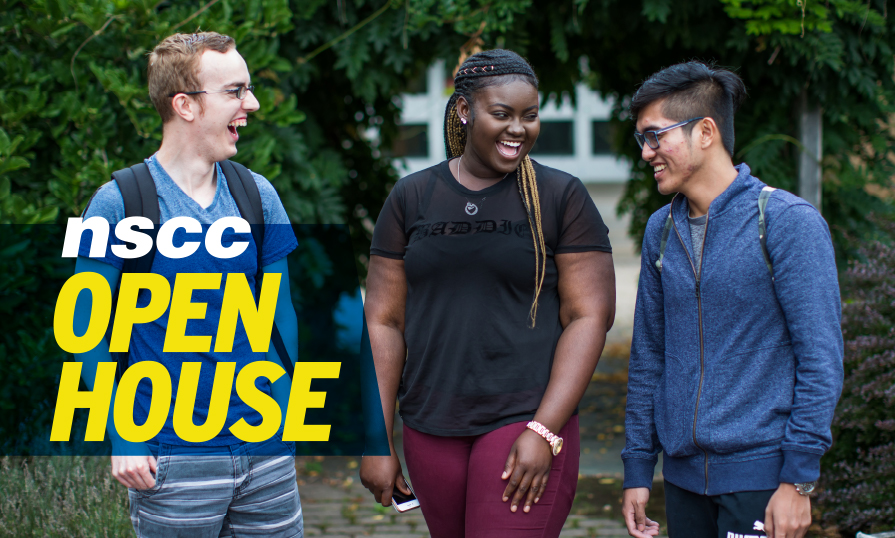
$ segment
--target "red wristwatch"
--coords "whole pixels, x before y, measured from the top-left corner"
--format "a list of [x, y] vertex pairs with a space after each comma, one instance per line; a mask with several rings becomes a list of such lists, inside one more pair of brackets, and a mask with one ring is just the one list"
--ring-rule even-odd
[[527, 424], [527, 428], [533, 430], [546, 440], [550, 445], [552, 449], [552, 454], [555, 456], [560, 453], [563, 443], [563, 439], [550, 431], [543, 425], [536, 421], [532, 421]]

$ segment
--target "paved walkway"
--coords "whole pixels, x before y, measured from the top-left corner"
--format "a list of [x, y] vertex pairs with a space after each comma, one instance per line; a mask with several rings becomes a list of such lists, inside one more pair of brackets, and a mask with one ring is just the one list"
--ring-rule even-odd
[[[386, 508], [376, 504], [372, 496], [359, 482], [357, 475], [358, 460], [354, 458], [303, 458], [296, 459], [296, 466], [299, 473], [299, 487], [303, 510], [305, 535], [309, 537], [324, 536], [328, 538], [356, 538], [370, 536], [377, 538], [422, 538], [431, 536], [421, 512], [417, 509], [400, 515], [391, 507]], [[616, 519], [591, 516], [570, 515], [560, 537], [623, 537], [628, 535], [622, 523]]]
[[[624, 443], [624, 402], [627, 368], [627, 346], [615, 346], [619, 349], [615, 359], [602, 359], [580, 405], [581, 445], [581, 459], [580, 476], [592, 477], [579, 483], [579, 490], [573, 510], [577, 514], [596, 513], [600, 515], [569, 515], [560, 537], [628, 537], [619, 513], [621, 489], [594, 490], [595, 479], [601, 484], [618, 484], [623, 472], [620, 456]], [[419, 509], [399, 515], [393, 508], [377, 505], [371, 494], [360, 484], [358, 474], [359, 457], [298, 457], [296, 461], [306, 537], [355, 538], [366, 536], [377, 538], [421, 538], [431, 536]], [[400, 455], [402, 442], [400, 416], [396, 416], [395, 443]], [[660, 476], [659, 467], [655, 473]]]

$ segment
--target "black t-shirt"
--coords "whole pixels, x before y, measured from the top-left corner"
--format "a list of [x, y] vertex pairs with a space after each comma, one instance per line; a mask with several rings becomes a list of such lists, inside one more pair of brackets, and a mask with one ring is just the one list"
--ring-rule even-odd
[[547, 252], [546, 273], [537, 311], [536, 328], [530, 328], [529, 313], [535, 290], [535, 251], [530, 228], [514, 172], [485, 190], [471, 191], [455, 180], [446, 161], [401, 179], [390, 193], [376, 224], [370, 254], [404, 260], [408, 287], [404, 335], [408, 352], [398, 396], [400, 413], [406, 425], [425, 433], [448, 436], [479, 435], [513, 422], [532, 420], [548, 384], [556, 345], [561, 334], [555, 254], [591, 251], [611, 252], [608, 231], [595, 205], [580, 179], [534, 162]]

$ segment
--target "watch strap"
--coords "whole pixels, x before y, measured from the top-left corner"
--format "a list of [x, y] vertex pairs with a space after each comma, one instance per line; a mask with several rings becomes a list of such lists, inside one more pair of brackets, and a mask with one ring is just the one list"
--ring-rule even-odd
[[527, 428], [534, 431], [547, 441], [553, 450], [554, 455], [558, 452], [557, 447], [558, 443], [561, 447], [562, 438], [553, 433], [539, 422], [535, 421], [531, 421], [527, 424]]

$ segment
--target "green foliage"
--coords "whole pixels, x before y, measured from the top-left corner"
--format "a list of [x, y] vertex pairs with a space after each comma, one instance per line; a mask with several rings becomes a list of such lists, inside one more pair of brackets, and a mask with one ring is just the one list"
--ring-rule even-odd
[[[651, 169], [640, 160], [640, 151], [631, 135], [633, 125], [626, 113], [627, 100], [646, 77], [662, 68], [695, 58], [734, 68], [745, 81], [750, 95], [737, 115], [735, 162], [747, 162], [755, 175], [773, 186], [796, 192], [798, 148], [787, 140], [798, 139], [797, 105], [804, 90], [810, 103], [818, 103], [823, 109], [823, 214], [831, 226], [840, 262], [857, 256], [853, 239], [875, 238], [879, 229], [864, 216], [871, 210], [881, 215], [893, 213], [892, 202], [876, 195], [891, 187], [895, 164], [890, 152], [895, 145], [895, 134], [887, 120], [895, 111], [895, 65], [892, 60], [895, 43], [895, 19], [887, 18], [884, 1], [857, 2], [834, 0], [828, 3], [808, 2], [805, 14], [805, 37], [801, 37], [801, 9], [789, 0], [758, 0], [753, 2], [704, 0], [670, 3], [654, 0], [633, 3], [616, 0], [559, 3], [535, 0], [529, 17], [506, 36], [505, 45], [525, 54], [535, 67], [545, 92], [558, 94], [572, 90], [572, 83], [582, 79], [605, 97], [614, 98], [615, 151], [635, 164], [618, 211], [632, 215], [630, 234], [640, 242], [649, 216], [670, 200], [657, 192]], [[563, 36], [558, 40], [555, 24], [544, 24], [542, 13], [561, 20]], [[581, 75], [580, 58], [587, 59], [588, 73]]]
[[[845, 382], [833, 425], [834, 445], [823, 461], [823, 490], [818, 500], [828, 524], [836, 524], [847, 536], [858, 531], [871, 532], [890, 531], [895, 525], [895, 421], [891, 411], [895, 401], [895, 307], [895, 250], [891, 242], [874, 241], [861, 246], [861, 253], [865, 261], [852, 263], [843, 276], [843, 334], [845, 341]], [[895, 222], [881, 222], [881, 226], [895, 237]]]
[[[304, 118], [296, 96], [284, 92], [275, 81], [292, 70], [292, 63], [278, 54], [280, 35], [292, 29], [290, 8], [287, 0], [234, 2], [226, 0], [203, 12], [199, 2], [102, 1], [92, 0], [68, 3], [63, 0], [3, 1], [0, 27], [6, 46], [0, 56], [0, 160], [4, 189], [8, 185], [15, 201], [0, 204], [0, 222], [50, 222], [59, 214], [64, 217], [77, 215], [95, 189], [109, 178], [111, 172], [142, 160], [157, 149], [161, 136], [161, 122], [148, 97], [145, 76], [147, 54], [160, 39], [178, 29], [210, 28], [233, 36], [256, 77], [257, 96], [262, 105], [243, 132], [246, 138], [236, 159], [265, 176], [296, 199], [290, 206], [294, 220], [341, 220], [344, 210], [339, 201], [324, 197], [346, 181], [333, 154], [301, 159], [312, 154], [297, 126]], [[302, 167], [287, 166], [296, 156], [303, 161]], [[323, 203], [301, 204], [301, 199], [319, 200]], [[285, 149], [301, 149], [297, 154], [286, 155]]]
[[[795, 103], [802, 90], [824, 108], [824, 212], [833, 226], [842, 259], [852, 255], [842, 233], [872, 233], [862, 215], [869, 208], [885, 213], [891, 209], [863, 188], [868, 183], [885, 184], [894, 170], [886, 155], [893, 136], [880, 119], [890, 117], [893, 105], [892, 31], [883, 0], [794, 3], [790, 0], [711, 0], [622, 2], [618, 0], [433, 1], [411, 0], [336, 2], [281, 0], [155, 2], [148, 0], [66, 2], [62, 0], [1, 1], [0, 28], [9, 45], [0, 55], [0, 192], [0, 222], [46, 222], [77, 214], [91, 193], [116, 169], [140, 160], [157, 149], [162, 130], [145, 90], [145, 56], [158, 40], [176, 30], [211, 29], [233, 35], [253, 74], [262, 108], [243, 131], [238, 159], [274, 182], [294, 222], [349, 222], [358, 251], [365, 252], [373, 219], [396, 176], [388, 157], [400, 108], [394, 97], [439, 56], [454, 66], [460, 53], [476, 46], [508, 46], [530, 58], [548, 95], [570, 91], [580, 79], [615, 101], [619, 153], [637, 163], [639, 156], [624, 115], [625, 100], [648, 73], [689, 58], [700, 58], [739, 68], [752, 94], [738, 116], [738, 159], [745, 159], [761, 179], [794, 191], [796, 148], [781, 138], [795, 135]], [[639, 239], [648, 216], [664, 203], [647, 169], [637, 164], [620, 210], [633, 214], [631, 233]], [[365, 136], [371, 126], [380, 132], [375, 140]], [[589, 69], [582, 74], [581, 59], [586, 59]]]
[[73, 271], [73, 262], [59, 257], [64, 230], [59, 226], [34, 224], [20, 225], [0, 224], [0, 317], [3, 321], [3, 329], [0, 333], [0, 360], [4, 374], [0, 380], [0, 453], [22, 453], [30, 449], [26, 444], [52, 420], [55, 388], [66, 355], [57, 347], [53, 333], [53, 316], [57, 293], [64, 281]]
[[77, 538], [113, 537], [133, 535], [133, 528], [128, 514], [127, 490], [111, 477], [108, 458], [59, 456], [32, 458], [10, 457], [0, 458], [0, 491], [4, 492], [0, 499], [0, 537], [19, 538], [30, 537]]
[[[732, 19], [741, 19], [745, 21], [747, 33], [751, 35], [766, 35], [777, 33], [793, 35], [802, 34], [804, 30], [811, 31], [818, 30], [824, 32], [830, 32], [832, 28], [827, 5], [816, 2], [780, 0], [755, 0], [751, 1], [733, 0], [721, 0], [725, 5], [725, 11]], [[852, 2], [837, 1], [833, 3], [848, 8]]]

